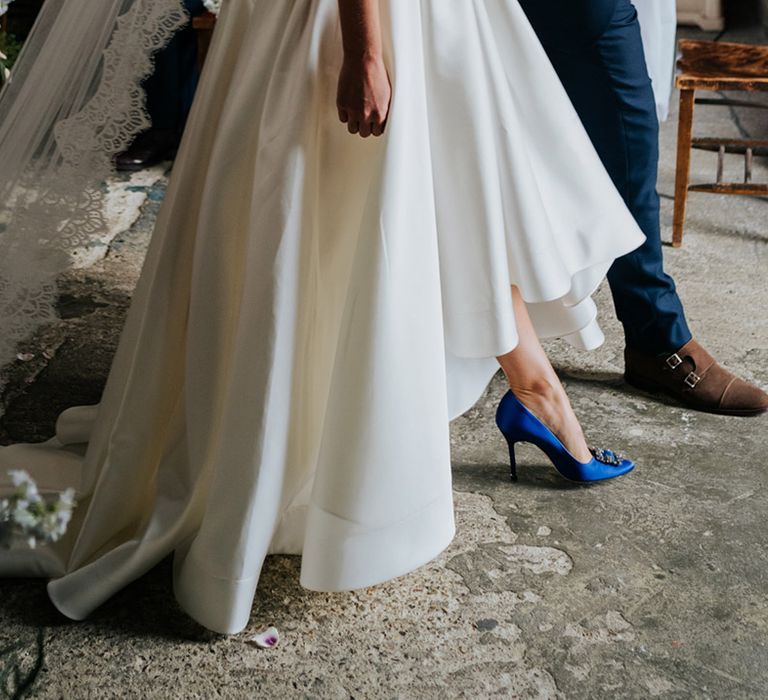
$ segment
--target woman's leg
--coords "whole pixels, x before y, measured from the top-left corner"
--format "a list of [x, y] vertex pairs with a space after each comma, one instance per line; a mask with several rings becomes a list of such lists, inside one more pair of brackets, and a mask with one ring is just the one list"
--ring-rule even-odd
[[575, 458], [583, 462], [589, 461], [592, 457], [587, 446], [581, 427], [573, 411], [565, 390], [550, 363], [539, 341], [518, 288], [513, 285], [512, 290], [514, 309], [519, 337], [519, 342], [515, 349], [497, 358], [516, 397], [553, 431]]

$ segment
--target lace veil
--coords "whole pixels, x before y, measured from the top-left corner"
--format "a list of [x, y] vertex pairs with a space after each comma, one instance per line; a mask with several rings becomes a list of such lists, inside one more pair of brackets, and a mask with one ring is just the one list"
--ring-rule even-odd
[[113, 172], [112, 156], [125, 148], [137, 133], [149, 126], [141, 82], [152, 71], [152, 55], [189, 19], [181, 0], [46, 0], [9, 81], [0, 94], [0, 367], [13, 360], [18, 343], [55, 318], [56, 278], [74, 264], [70, 252], [104, 227], [103, 205], [104, 181]]

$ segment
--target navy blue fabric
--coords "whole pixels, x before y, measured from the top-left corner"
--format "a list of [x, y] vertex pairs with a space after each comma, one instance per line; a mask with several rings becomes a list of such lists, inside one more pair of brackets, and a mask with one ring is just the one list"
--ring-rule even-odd
[[647, 238], [644, 245], [615, 262], [608, 275], [617, 315], [623, 325], [628, 346], [645, 353], [660, 354], [677, 349], [692, 338], [673, 279], [664, 272], [659, 217], [659, 199], [656, 189], [658, 161], [658, 124], [653, 93], [645, 61], [636, 10], [629, 0], [519, 0], [544, 46], [604, 165]]
[[[197, 41], [194, 29], [190, 23], [176, 33], [167, 46], [155, 55], [155, 72], [145, 81], [144, 86], [147, 96], [147, 109], [154, 128], [182, 132], [194, 97], [198, 81], [197, 56]], [[202, 0], [185, 0], [184, 4], [191, 16], [202, 14], [205, 10]]]

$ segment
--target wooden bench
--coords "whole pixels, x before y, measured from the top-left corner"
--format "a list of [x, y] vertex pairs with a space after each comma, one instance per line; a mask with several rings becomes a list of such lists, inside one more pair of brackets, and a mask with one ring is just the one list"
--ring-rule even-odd
[[[695, 104], [738, 106], [767, 109], [768, 105], [758, 102], [720, 98], [695, 98], [695, 90], [722, 91], [768, 92], [768, 47], [764, 46], [721, 42], [682, 40], [679, 44], [681, 55], [676, 85], [680, 91], [680, 112], [679, 116], [673, 233], [673, 247], [682, 245], [688, 195], [690, 191], [711, 193], [767, 196], [768, 184], [752, 183], [752, 156], [768, 154], [768, 141], [741, 139], [694, 138], [692, 133]], [[718, 152], [717, 174], [715, 183], [689, 185], [691, 148], [696, 148]], [[726, 153], [739, 153], [745, 156], [745, 174], [743, 182], [723, 182], [724, 157]]]

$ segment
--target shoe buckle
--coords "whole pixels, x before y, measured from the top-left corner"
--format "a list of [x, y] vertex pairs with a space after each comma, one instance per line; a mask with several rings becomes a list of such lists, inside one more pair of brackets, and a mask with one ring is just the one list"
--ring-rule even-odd
[[680, 366], [683, 362], [682, 358], [676, 353], [675, 353], [666, 359], [666, 363], [669, 368], [673, 370]]
[[694, 372], [692, 370], [686, 377], [684, 381], [686, 385], [692, 389], [696, 387], [697, 384], [701, 381], [701, 377]]

